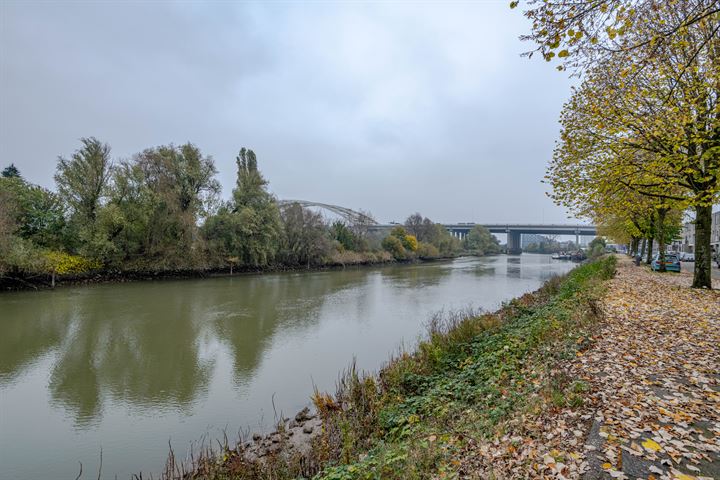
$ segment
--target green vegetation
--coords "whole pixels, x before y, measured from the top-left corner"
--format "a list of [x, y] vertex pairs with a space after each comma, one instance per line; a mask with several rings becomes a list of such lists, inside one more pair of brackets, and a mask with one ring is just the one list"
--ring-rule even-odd
[[500, 246], [498, 240], [484, 227], [476, 225], [462, 241], [454, 237], [440, 224], [436, 223], [416, 212], [406, 220], [403, 226], [397, 226], [382, 241], [382, 248], [398, 260], [404, 260], [418, 258], [425, 259], [454, 257], [462, 253], [482, 256], [500, 253]]
[[605, 254], [606, 246], [606, 241], [601, 237], [596, 237], [589, 243], [588, 248], [588, 256], [591, 258], [597, 258]]
[[534, 242], [529, 244], [522, 250], [529, 253], [539, 253], [543, 254], [563, 252], [571, 252], [579, 250], [580, 246], [571, 241], [565, 242], [559, 242], [554, 239], [550, 238], [546, 241], [540, 241], [536, 243]]
[[613, 276], [615, 262], [613, 257], [579, 267], [565, 278], [552, 280], [538, 292], [513, 300], [498, 313], [478, 316], [455, 315], [430, 325], [429, 338], [420, 343], [415, 354], [401, 356], [393, 361], [376, 377], [362, 377], [350, 370], [333, 398], [316, 395], [316, 404], [326, 423], [325, 447], [336, 445], [323, 459], [332, 466], [317, 477], [322, 479], [423, 478], [455, 471], [453, 460], [470, 439], [488, 439], [503, 429], [503, 423], [525, 409], [538, 409], [545, 399], [560, 407], [578, 405], [582, 386], [552, 375], [550, 370], [561, 359], [573, 356], [579, 345], [578, 340], [586, 338], [595, 318], [595, 302], [602, 293], [601, 282]]
[[[443, 227], [417, 214], [410, 217], [405, 227], [397, 226], [385, 240], [370, 233], [363, 218], [351, 225], [338, 220], [329, 225], [321, 214], [296, 204], [281, 207], [268, 189], [268, 182], [260, 171], [255, 153], [243, 147], [236, 158], [237, 180], [229, 201], [221, 201], [214, 160], [191, 143], [149, 148], [124, 161], [113, 163], [110, 146], [94, 138], [83, 138], [79, 149], [67, 158], [59, 156], [55, 177], [57, 193], [28, 182], [13, 164], [4, 169], [0, 178], [0, 286], [14, 288], [42, 284], [55, 285], [56, 278], [89, 274], [167, 275], [250, 269], [315, 267], [329, 265], [346, 265], [452, 257], [463, 251], [463, 244]], [[497, 243], [489, 233], [480, 231], [466, 247], [474, 254], [497, 253]]]
[[479, 225], [475, 225], [465, 238], [463, 244], [465, 250], [478, 255], [493, 254], [500, 253], [500, 247], [499, 242], [495, 236], [491, 234], [488, 229]]
[[536, 414], [548, 409], [580, 406], [587, 385], [564, 376], [556, 366], [586, 348], [598, 315], [597, 302], [604, 292], [603, 282], [614, 275], [615, 257], [606, 257], [580, 266], [567, 275], [550, 280], [537, 292], [512, 300], [496, 313], [479, 315], [471, 312], [459, 312], [446, 317], [438, 317], [430, 324], [427, 338], [420, 342], [414, 353], [402, 353], [376, 375], [359, 374], [353, 366], [342, 377], [334, 395], [315, 391], [313, 401], [324, 422], [322, 435], [313, 442], [310, 460], [302, 461], [293, 456], [271, 455], [261, 464], [242, 462], [242, 449], [226, 449], [223, 463], [212, 457], [197, 464], [197, 478], [264, 478], [285, 479], [314, 476], [318, 480], [442, 478], [457, 471], [464, 449], [503, 434], [509, 421], [524, 413]]

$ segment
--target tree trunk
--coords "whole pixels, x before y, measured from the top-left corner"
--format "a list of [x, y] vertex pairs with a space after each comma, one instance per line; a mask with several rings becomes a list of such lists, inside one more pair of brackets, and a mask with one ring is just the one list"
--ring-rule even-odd
[[642, 245], [640, 253], [641, 258], [645, 256], [645, 255], [647, 240], [648, 239], [644, 238], [642, 240]]
[[651, 237], [647, 239], [648, 246], [646, 254], [646, 262], [647, 264], [651, 264], [652, 260], [652, 255], [654, 239], [655, 238]]
[[711, 236], [712, 206], [696, 206], [695, 210], [696, 214], [695, 223], [695, 262], [694, 275], [692, 288], [712, 288], [712, 274], [711, 270], [712, 266]]
[[667, 209], [665, 208], [660, 208], [657, 212], [657, 217], [656, 236], [658, 243], [658, 251], [659, 255], [658, 259], [660, 272], [665, 272], [667, 271], [665, 263], [665, 253], [666, 248], [665, 243], [665, 220]]
[[55, 288], [55, 274], [53, 271], [51, 274], [51, 284], [52, 288]]
[[638, 254], [638, 250], [640, 239], [637, 237], [632, 237], [631, 245], [630, 250], [631, 256], [634, 257]]

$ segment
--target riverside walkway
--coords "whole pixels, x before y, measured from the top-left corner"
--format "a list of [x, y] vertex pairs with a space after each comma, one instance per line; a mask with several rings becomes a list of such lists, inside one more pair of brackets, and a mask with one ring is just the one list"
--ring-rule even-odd
[[506, 429], [507, 434], [476, 450], [470, 468], [474, 473], [465, 478], [483, 478], [490, 474], [496, 478], [577, 478], [585, 480], [612, 479], [660, 479], [703, 480], [720, 478], [720, 290], [691, 290], [691, 274], [655, 274], [646, 266], [636, 267], [625, 257], [618, 256], [618, 269], [598, 307], [603, 314], [585, 349], [578, 351], [575, 359], [560, 361], [554, 374], [584, 385], [582, 405], [556, 408], [550, 403], [524, 415]]

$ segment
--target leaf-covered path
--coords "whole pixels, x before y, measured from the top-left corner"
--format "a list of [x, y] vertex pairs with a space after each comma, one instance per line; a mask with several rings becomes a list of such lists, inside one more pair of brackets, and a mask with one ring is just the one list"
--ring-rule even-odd
[[584, 378], [591, 386], [588, 408], [593, 410], [591, 428], [583, 452], [588, 469], [584, 478], [720, 478], [720, 292], [689, 289], [691, 278], [687, 275], [651, 273], [646, 267], [637, 267], [626, 261], [620, 261], [616, 278], [612, 280], [603, 304], [604, 322], [593, 346], [577, 359], [571, 370], [573, 375]]
[[586, 349], [578, 351], [575, 358], [559, 367], [563, 374], [585, 389], [582, 407], [549, 408], [538, 415], [524, 415], [508, 427], [505, 436], [475, 451], [474, 477], [516, 478], [649, 479], [720, 479], [720, 291], [694, 290], [690, 288], [691, 277], [685, 274], [654, 274], [646, 267], [637, 267], [627, 260], [618, 258], [618, 270], [602, 301], [603, 319]]

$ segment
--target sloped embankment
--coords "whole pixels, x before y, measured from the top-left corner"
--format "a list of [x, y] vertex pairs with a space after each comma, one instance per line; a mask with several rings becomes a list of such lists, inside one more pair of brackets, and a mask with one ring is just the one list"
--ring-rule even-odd
[[[522, 447], [531, 434], [527, 424], [541, 415], [581, 408], [588, 383], [568, 376], [564, 366], [588, 348], [597, 324], [605, 282], [615, 274], [614, 256], [578, 267], [564, 277], [551, 279], [539, 290], [511, 301], [495, 313], [479, 315], [455, 315], [433, 322], [426, 340], [420, 343], [414, 353], [402, 355], [390, 361], [377, 375], [363, 375], [351, 368], [342, 376], [335, 394], [315, 393], [313, 399], [323, 426], [313, 433], [310, 446], [293, 446], [285, 422], [267, 439], [272, 448], [256, 451], [263, 438], [234, 447], [215, 456], [201, 455], [181, 473], [173, 459], [163, 477], [170, 478], [256, 479], [313, 478], [329, 480], [348, 479], [476, 478], [524, 478], [536, 463]], [[505, 469], [495, 465], [507, 455], [516, 460]]]

